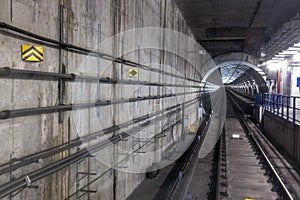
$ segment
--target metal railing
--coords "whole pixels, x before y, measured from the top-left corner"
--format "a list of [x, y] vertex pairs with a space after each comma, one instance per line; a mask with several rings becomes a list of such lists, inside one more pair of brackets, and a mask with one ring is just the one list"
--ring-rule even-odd
[[300, 122], [300, 96], [290, 96], [271, 94], [258, 94], [255, 102], [259, 104], [261, 101], [265, 110], [269, 111], [282, 118], [294, 122], [292, 123]]

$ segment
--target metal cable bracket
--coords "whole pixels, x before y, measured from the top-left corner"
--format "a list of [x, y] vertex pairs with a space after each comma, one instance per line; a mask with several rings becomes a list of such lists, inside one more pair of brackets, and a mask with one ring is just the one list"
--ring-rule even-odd
[[32, 185], [31, 182], [31, 181], [28, 175], [27, 174], [24, 178], [26, 182], [28, 188], [29, 187]]

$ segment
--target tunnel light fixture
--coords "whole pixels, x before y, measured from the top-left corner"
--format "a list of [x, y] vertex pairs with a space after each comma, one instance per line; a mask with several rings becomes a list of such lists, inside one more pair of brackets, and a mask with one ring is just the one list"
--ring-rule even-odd
[[284, 60], [286, 58], [282, 57], [273, 57], [272, 60]]
[[280, 55], [278, 54], [273, 57], [281, 58], [285, 58], [287, 56], [283, 55]]
[[295, 62], [300, 62], [300, 53], [298, 53], [294, 55], [292, 59], [294, 63]]
[[295, 42], [294, 47], [300, 47], [300, 43], [296, 43]]
[[279, 55], [293, 55], [298, 53], [298, 51], [290, 51], [286, 50], [284, 51], [279, 53]]
[[267, 64], [267, 68], [268, 66], [269, 70], [274, 71], [272, 70], [286, 69], [288, 65], [288, 62], [286, 61], [268, 61]]
[[276, 60], [284, 60], [286, 56], [284, 55], [280, 55], [272, 57], [272, 61], [273, 60], [275, 59]]
[[291, 51], [300, 51], [300, 46], [298, 47], [292, 46], [294, 47], [290, 47], [286, 50]]
[[292, 63], [291, 66], [294, 67], [299, 67], [300, 65], [299, 63]]

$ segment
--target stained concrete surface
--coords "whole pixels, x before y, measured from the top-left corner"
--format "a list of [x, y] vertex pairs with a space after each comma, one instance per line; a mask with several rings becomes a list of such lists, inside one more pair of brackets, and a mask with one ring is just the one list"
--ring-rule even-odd
[[[113, 35], [129, 29], [148, 26], [169, 28], [193, 37], [190, 29], [183, 18], [180, 11], [171, 0], [163, 1], [156, 0], [152, 1], [129, 0], [131, 1], [109, 0], [69, 1], [64, 0], [63, 16], [64, 41], [81, 47], [97, 50], [98, 37], [101, 36], [101, 42], [105, 41]], [[6, 139], [0, 141], [1, 150], [0, 155], [1, 159], [0, 164], [8, 163], [11, 158], [20, 158], [68, 142], [77, 137], [112, 126], [115, 118], [117, 124], [128, 120], [122, 111], [115, 116], [112, 111], [114, 106], [106, 106], [98, 110], [101, 114], [97, 117], [100, 124], [91, 123], [95, 118], [93, 109], [87, 109], [76, 113], [68, 111], [63, 114], [63, 123], [58, 123], [58, 113], [38, 115], [0, 121], [1, 137]], [[125, 199], [141, 182], [146, 177], [144, 173], [137, 174], [131, 173], [113, 173], [107, 172], [107, 165], [94, 158], [89, 158], [78, 164], [74, 164], [65, 169], [34, 183], [39, 189], [25, 189], [17, 195], [13, 199], [58, 199], [75, 198], [77, 189], [82, 187], [90, 181], [96, 180], [87, 188], [98, 192], [85, 195], [80, 199]], [[8, 1], [2, 0], [0, 10], [0, 21], [7, 23], [43, 36], [59, 40], [59, 1], [45, 0], [46, 1], [14, 0]], [[59, 60], [59, 53], [58, 49], [25, 37], [11, 35], [1, 30], [0, 34], [1, 52], [0, 67], [6, 66], [16, 69], [32, 70], [50, 72], [58, 72]], [[0, 79], [0, 91], [2, 98], [0, 102], [1, 111], [5, 110], [40, 107], [53, 106], [58, 104], [58, 83], [54, 81], [20, 80]], [[120, 77], [120, 70], [116, 70], [111, 66], [106, 68], [101, 67], [99, 72], [92, 66], [98, 66], [98, 59], [83, 55], [65, 51], [63, 61], [66, 73], [107, 77]], [[187, 63], [182, 59], [159, 50], [153, 50], [152, 55], [153, 68], [164, 70], [163, 65], [175, 66], [172, 70], [182, 74], [186, 69], [187, 77], [194, 78], [194, 68], [191, 63]], [[92, 95], [97, 84], [86, 84], [66, 83], [64, 90], [63, 99], [64, 105], [79, 101], [93, 102], [96, 98]], [[20, 57], [20, 44], [44, 45], [44, 61], [40, 63], [31, 63], [23, 62]], [[34, 170], [45, 166], [76, 152], [76, 147], [63, 153], [11, 172], [16, 178], [21, 177]], [[176, 99], [169, 98], [164, 100], [152, 101], [146, 101], [140, 104], [140, 110], [134, 110], [136, 116], [143, 115], [147, 108], [159, 110], [177, 103]], [[169, 79], [154, 73], [140, 70], [140, 81], [163, 82], [183, 84], [183, 80]], [[138, 51], [128, 52], [123, 56], [127, 59], [137, 62], [139, 57], [142, 64], [150, 64], [150, 50], [141, 50], [138, 57]], [[146, 87], [142, 87], [140, 95], [160, 95], [170, 92], [183, 92], [183, 88], [176, 88], [172, 91], [165, 91], [161, 88], [151, 85], [151, 91]], [[100, 87], [100, 101], [112, 98], [113, 87], [103, 83]], [[122, 94], [118, 92], [116, 98], [138, 97], [136, 87], [126, 86]], [[76, 186], [76, 172], [88, 172], [97, 173], [97, 176], [89, 176], [79, 182], [79, 186]], [[108, 148], [96, 154], [105, 160], [111, 160], [113, 149]], [[151, 157], [147, 158], [137, 154], [131, 164], [136, 166], [139, 161], [147, 160], [142, 164], [151, 163]], [[120, 44], [106, 49], [109, 54], [118, 55], [121, 50]], [[181, 131], [181, 124], [172, 129], [175, 140], [180, 137]], [[185, 111], [192, 122], [196, 117], [195, 108]], [[171, 143], [172, 138], [168, 136], [159, 140], [160, 144], [167, 146]], [[119, 145], [125, 149], [132, 148], [133, 139]], [[0, 185], [10, 180], [9, 175], [2, 175], [0, 179]], [[137, 48], [143, 40], [143, 34], [135, 38]], [[151, 41], [160, 41], [160, 35], [152, 35]], [[133, 108], [138, 104], [126, 103], [127, 108]], [[187, 44], [182, 41], [173, 41], [183, 47]], [[185, 98], [181, 97], [179, 101], [191, 99], [194, 95], [190, 95]], [[100, 60], [100, 66], [107, 65], [107, 61]], [[80, 98], [73, 98], [77, 91]], [[128, 71], [129, 67], [124, 65], [124, 71]], [[185, 49], [191, 49], [187, 45]], [[116, 68], [121, 67], [117, 63]], [[77, 86], [82, 90], [76, 90]], [[186, 84], [193, 84], [187, 81]], [[83, 193], [79, 192], [78, 197]]]

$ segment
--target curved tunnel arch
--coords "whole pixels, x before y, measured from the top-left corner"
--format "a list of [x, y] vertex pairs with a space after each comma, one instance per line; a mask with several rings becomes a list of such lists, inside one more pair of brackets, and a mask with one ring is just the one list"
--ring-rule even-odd
[[[204, 76], [202, 80], [204, 82], [209, 82], [214, 78], [212, 78], [216, 71], [225, 68], [225, 67], [232, 68], [239, 66], [245, 66], [243, 70], [244, 70], [242, 74], [238, 74], [238, 76], [234, 77], [233, 77], [232, 81], [223, 83], [223, 84], [237, 86], [245, 85], [247, 92], [248, 93], [265, 92], [266, 88], [266, 75], [264, 71], [259, 68], [259, 67], [252, 63], [247, 61], [235, 60], [230, 60], [228, 61], [224, 61], [217, 64], [207, 72]], [[222, 77], [222, 73], [220, 71], [221, 75]], [[231, 76], [230, 79], [231, 81]]]
[[218, 64], [217, 63], [215, 67], [210, 69], [205, 75], [203, 78], [203, 81], [206, 81], [207, 79], [212, 73], [220, 68], [231, 64], [231, 65], [235, 65], [242, 64], [251, 68], [255, 70], [256, 72], [257, 70], [257, 73], [261, 74], [261, 76], [265, 78], [266, 76], [266, 75], [260, 68], [255, 65], [251, 63], [246, 61], [241, 61], [234, 60], [230, 61], [226, 61]]

